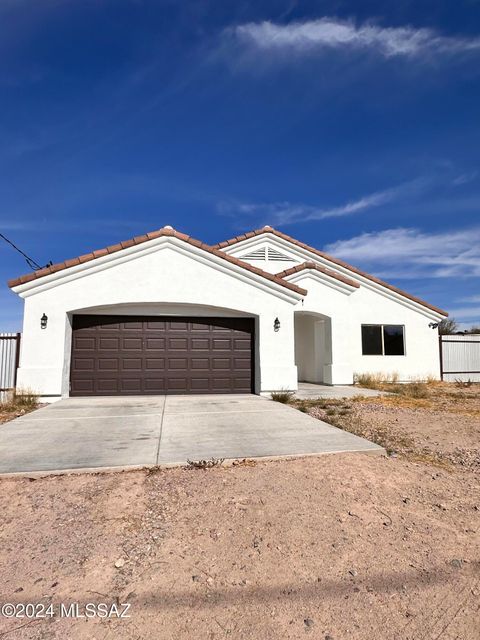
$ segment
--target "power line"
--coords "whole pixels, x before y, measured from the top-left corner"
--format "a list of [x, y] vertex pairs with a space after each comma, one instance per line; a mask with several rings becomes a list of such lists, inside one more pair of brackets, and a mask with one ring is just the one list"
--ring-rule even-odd
[[[34, 270], [38, 270], [44, 268], [20, 249], [10, 240], [4, 235], [0, 232], [0, 237], [11, 246], [19, 253], [24, 257], [29, 267]], [[49, 266], [53, 263], [49, 262], [46, 266]]]

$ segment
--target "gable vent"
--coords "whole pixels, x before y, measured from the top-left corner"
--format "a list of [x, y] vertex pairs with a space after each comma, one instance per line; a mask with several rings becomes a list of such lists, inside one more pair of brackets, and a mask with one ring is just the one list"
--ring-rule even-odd
[[263, 248], [257, 249], [249, 253], [245, 254], [241, 256], [240, 257], [241, 260], [260, 260], [264, 261], [267, 259], [266, 254], [266, 249], [265, 247]]
[[271, 261], [283, 261], [296, 262], [296, 260], [294, 260], [290, 257], [270, 247], [268, 249], [268, 260]]

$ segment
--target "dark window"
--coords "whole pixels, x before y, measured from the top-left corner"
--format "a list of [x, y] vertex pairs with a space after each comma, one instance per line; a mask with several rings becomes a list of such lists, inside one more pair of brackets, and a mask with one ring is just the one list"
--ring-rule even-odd
[[362, 325], [362, 355], [405, 355], [404, 336], [404, 327], [401, 325]]
[[382, 355], [383, 352], [382, 347], [382, 329], [381, 325], [362, 325], [362, 351], [363, 355]]
[[405, 355], [404, 344], [404, 333], [403, 326], [399, 325], [384, 325], [383, 329], [384, 337], [384, 351], [385, 355]]

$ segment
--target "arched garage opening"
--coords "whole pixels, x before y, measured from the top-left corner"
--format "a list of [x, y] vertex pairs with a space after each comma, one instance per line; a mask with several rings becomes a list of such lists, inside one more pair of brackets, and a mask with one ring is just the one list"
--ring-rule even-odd
[[68, 373], [68, 395], [80, 396], [191, 394], [226, 394], [255, 393], [257, 388], [258, 348], [258, 317], [237, 310], [206, 306], [179, 304], [146, 303], [114, 305], [76, 310], [69, 313], [70, 347], [65, 352], [70, 355], [70, 361], [65, 369]]

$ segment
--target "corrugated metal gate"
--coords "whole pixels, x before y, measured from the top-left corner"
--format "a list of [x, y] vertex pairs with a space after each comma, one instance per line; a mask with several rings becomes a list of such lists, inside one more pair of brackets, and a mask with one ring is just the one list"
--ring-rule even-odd
[[466, 335], [443, 335], [439, 337], [440, 341], [440, 352], [441, 374], [442, 379], [448, 382], [452, 382], [458, 380], [465, 381], [480, 382], [480, 334], [468, 334]]
[[3, 401], [8, 391], [16, 387], [16, 375], [19, 361], [21, 333], [0, 333], [0, 401]]

